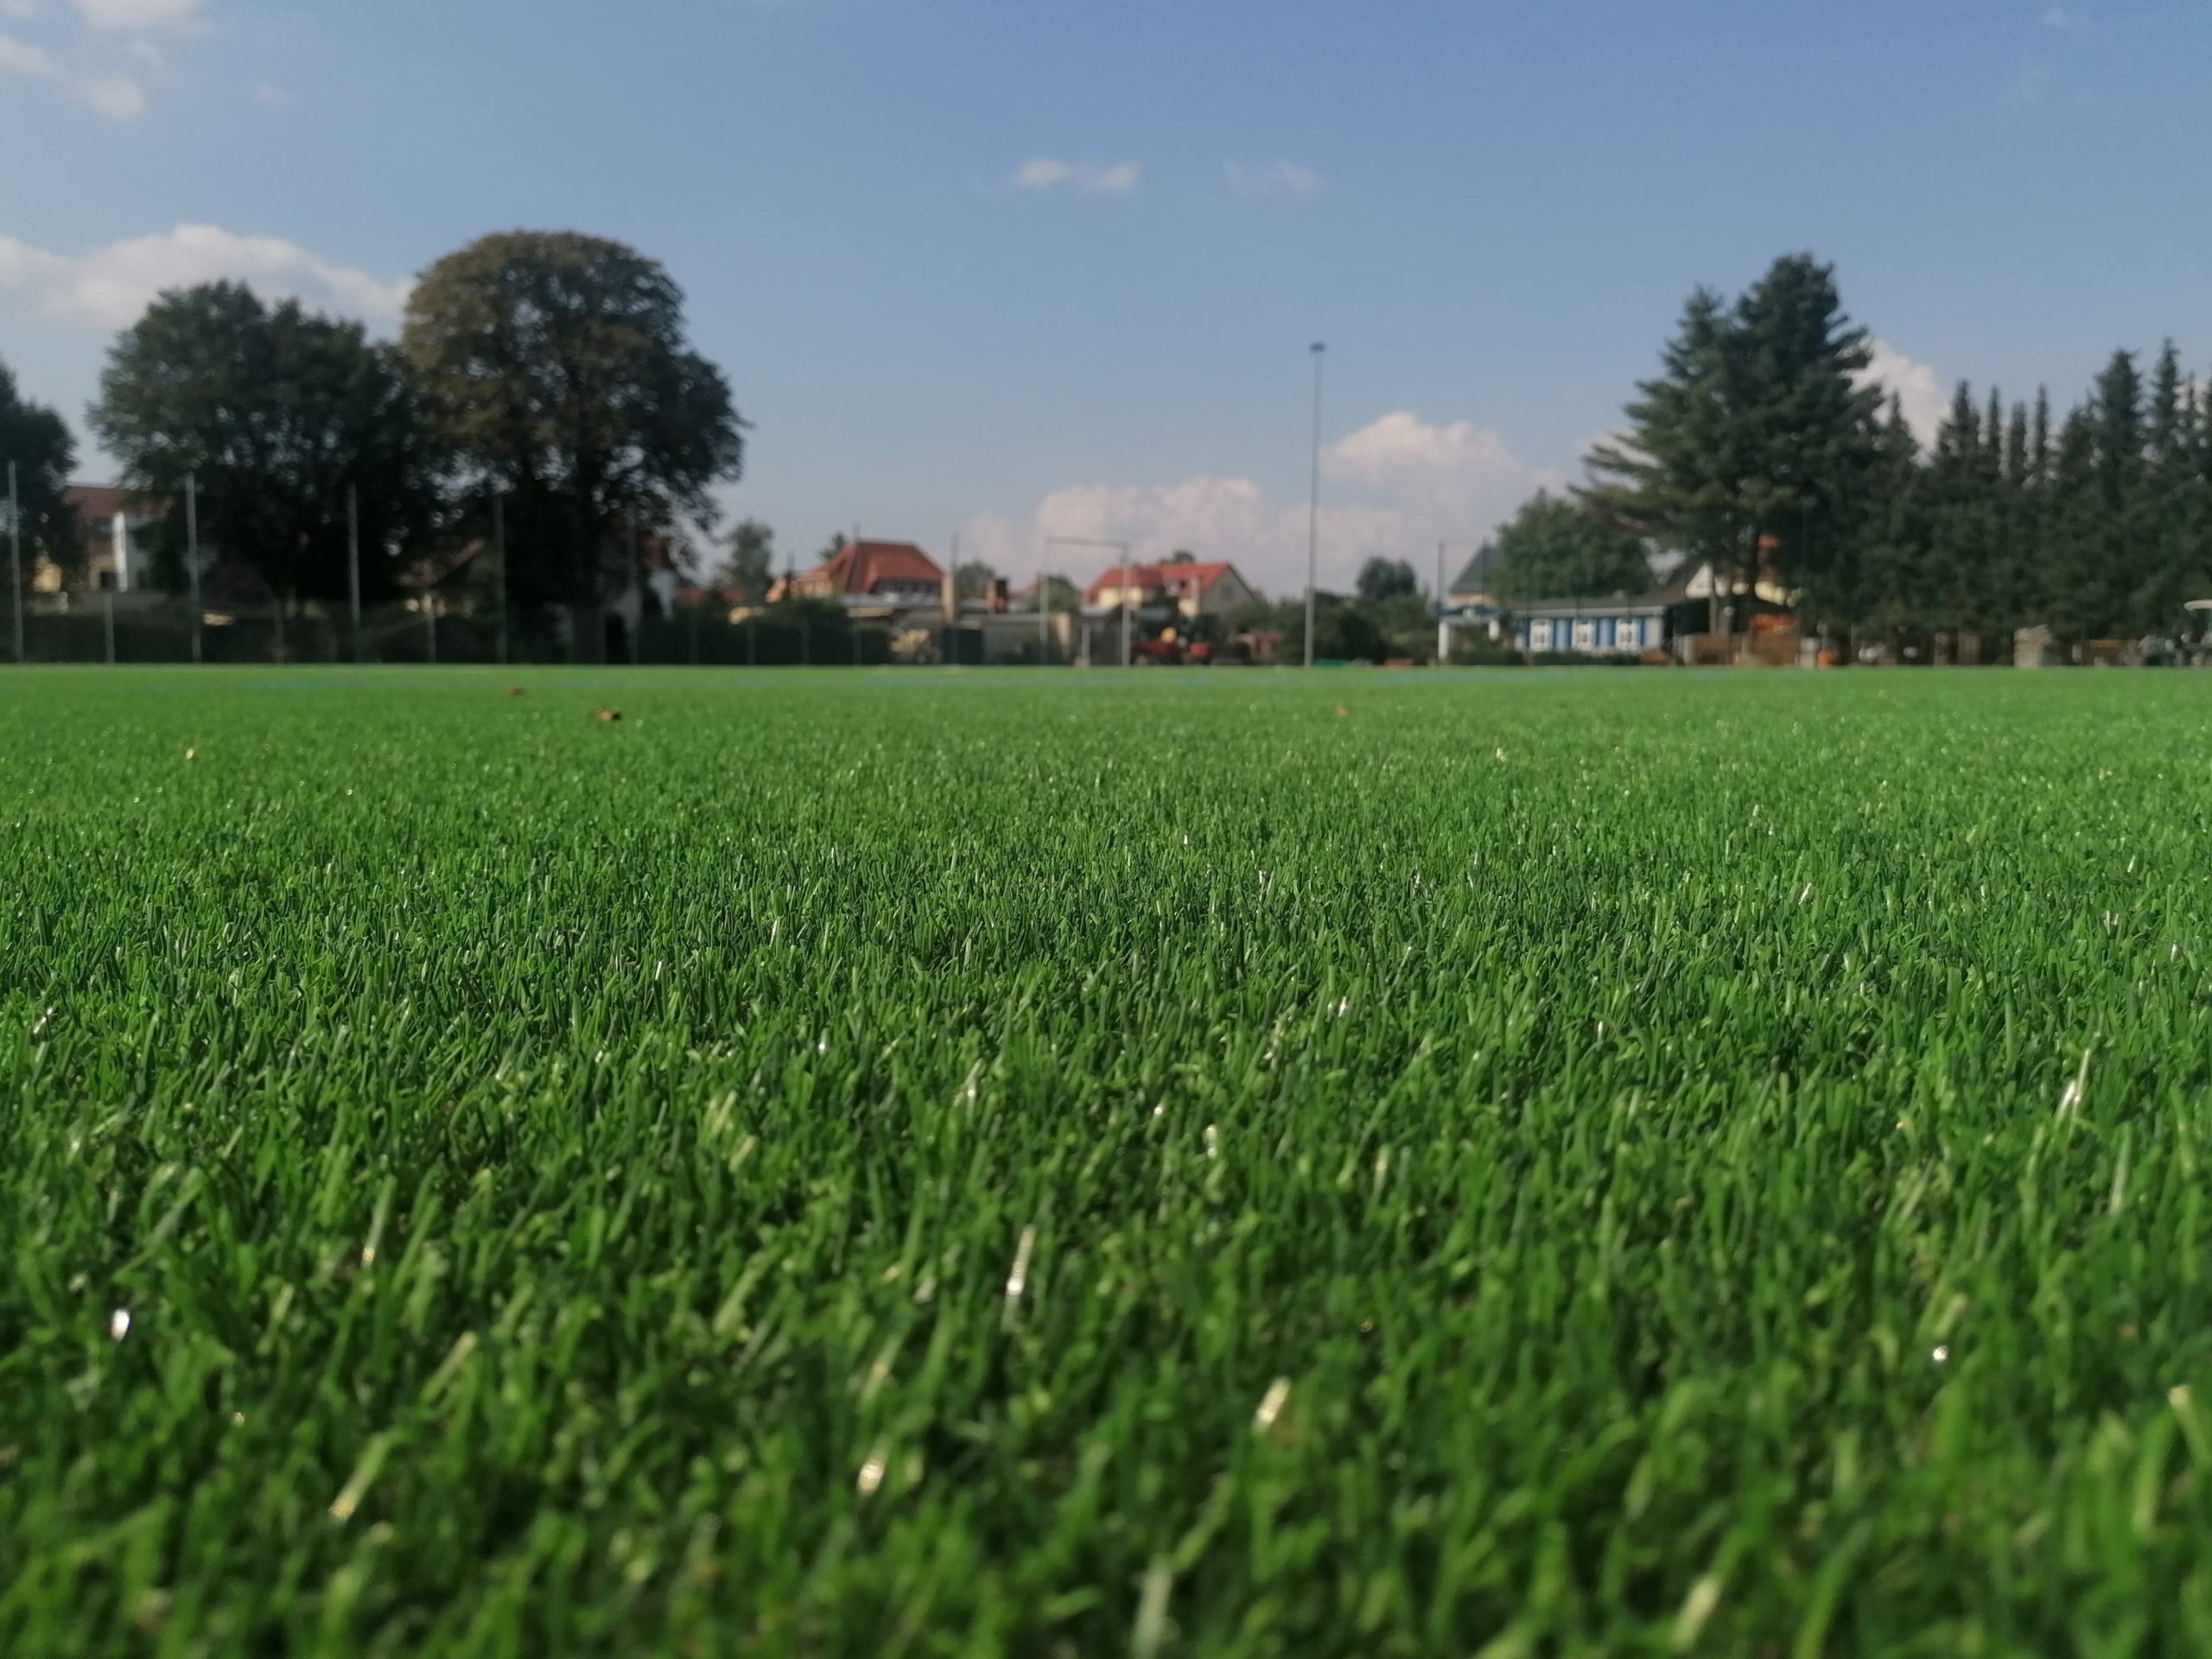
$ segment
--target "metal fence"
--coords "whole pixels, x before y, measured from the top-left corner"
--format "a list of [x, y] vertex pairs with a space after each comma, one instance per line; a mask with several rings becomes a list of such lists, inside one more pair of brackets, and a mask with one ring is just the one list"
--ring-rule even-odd
[[671, 614], [648, 609], [641, 623], [620, 607], [521, 607], [448, 611], [409, 601], [364, 607], [357, 629], [348, 608], [314, 606], [196, 612], [188, 600], [155, 593], [39, 595], [26, 607], [22, 622], [22, 660], [47, 664], [617, 664], [729, 666], [874, 666], [898, 663], [1065, 662], [1060, 641], [986, 631], [973, 623], [883, 623], [830, 616], [760, 614], [734, 621], [717, 609], [678, 606]]

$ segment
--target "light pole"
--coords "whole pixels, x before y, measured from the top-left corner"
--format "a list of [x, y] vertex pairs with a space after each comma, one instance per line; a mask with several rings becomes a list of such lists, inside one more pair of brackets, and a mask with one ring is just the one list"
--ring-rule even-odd
[[1051, 654], [1050, 634], [1050, 616], [1047, 601], [1047, 575], [1044, 563], [1040, 557], [1037, 577], [1037, 607], [1039, 632], [1039, 666], [1049, 665]]
[[198, 536], [196, 471], [188, 472], [186, 502], [187, 508], [188, 570], [189, 593], [192, 660], [196, 666], [203, 661], [202, 629], [204, 617], [200, 594], [200, 563]]
[[1313, 363], [1314, 382], [1311, 485], [1309, 508], [1309, 556], [1305, 611], [1304, 667], [1311, 669], [1315, 662], [1316, 596], [1318, 576], [1318, 523], [1320, 469], [1323, 367], [1326, 343], [1316, 341], [1310, 347]]
[[26, 658], [21, 558], [22, 535], [16, 462], [10, 461], [8, 465], [8, 503], [10, 531], [11, 591], [13, 597], [13, 643], [15, 660], [21, 665]]
[[358, 493], [356, 486], [349, 486], [347, 492], [348, 591], [350, 632], [353, 660], [357, 666], [361, 663], [363, 657], [360, 583], [359, 579], [359, 529]]
[[1070, 546], [1113, 550], [1119, 555], [1121, 580], [1122, 666], [1131, 665], [1131, 608], [1129, 594], [1133, 575], [1131, 564], [1131, 543], [1106, 538], [1046, 537], [1045, 546]]
[[499, 663], [505, 667], [509, 661], [509, 632], [507, 588], [507, 550], [504, 512], [505, 491], [503, 487], [494, 492], [492, 501], [494, 552], [496, 569], [496, 632]]

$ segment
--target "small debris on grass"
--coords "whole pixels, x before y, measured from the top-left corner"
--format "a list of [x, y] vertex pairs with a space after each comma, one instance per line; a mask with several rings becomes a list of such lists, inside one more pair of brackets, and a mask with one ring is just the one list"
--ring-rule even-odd
[[1343, 705], [1338, 705], [1334, 710], [1335, 716], [1338, 718], [1344, 718], [1348, 716], [1348, 709]]
[[507, 694], [511, 696], [521, 696], [526, 695], [526, 689], [520, 686], [510, 686], [507, 690]]
[[603, 722], [613, 722], [620, 721], [622, 717], [620, 711], [602, 708], [594, 710], [594, 718]]

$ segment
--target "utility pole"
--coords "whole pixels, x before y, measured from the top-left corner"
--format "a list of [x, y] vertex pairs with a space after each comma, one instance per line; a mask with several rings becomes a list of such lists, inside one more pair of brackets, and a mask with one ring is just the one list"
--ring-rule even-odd
[[1122, 666], [1131, 666], [1129, 589], [1133, 575], [1131, 566], [1132, 545], [1128, 542], [1107, 538], [1048, 537], [1045, 538], [1045, 547], [1065, 546], [1104, 549], [1115, 551], [1119, 560], [1122, 603]]
[[1326, 343], [1315, 341], [1311, 347], [1314, 371], [1314, 386], [1311, 486], [1309, 510], [1309, 554], [1305, 617], [1304, 666], [1309, 669], [1314, 665], [1318, 570], [1318, 522], [1320, 474], [1323, 366]]
[[1440, 539], [1437, 553], [1435, 601], [1438, 620], [1437, 665], [1443, 666], [1448, 662], [1450, 630], [1444, 615], [1446, 604], [1445, 569], [1446, 560], [1446, 543]]
[[20, 664], [26, 661], [23, 584], [22, 579], [22, 537], [17, 463], [11, 460], [8, 464], [8, 486], [11, 584], [13, 598], [13, 645], [15, 660]]
[[1039, 666], [1049, 665], [1051, 654], [1050, 618], [1047, 602], [1047, 581], [1045, 569], [1040, 560], [1037, 578], [1037, 607], [1039, 627]]
[[493, 522], [495, 564], [495, 625], [499, 662], [504, 667], [509, 661], [507, 575], [507, 556], [504, 515], [505, 491], [495, 491], [493, 499]]
[[198, 542], [196, 474], [195, 471], [187, 473], [187, 496], [188, 569], [190, 610], [192, 660], [195, 665], [201, 664], [203, 658], [202, 633], [203, 613], [200, 594], [200, 560]]
[[357, 666], [362, 662], [364, 653], [362, 631], [359, 566], [359, 535], [357, 486], [349, 486], [347, 492], [347, 532], [349, 616], [353, 660]]
[[645, 615], [643, 566], [639, 529], [634, 511], [629, 518], [629, 528], [632, 625], [630, 631], [630, 664], [635, 669], [641, 663], [641, 639]]

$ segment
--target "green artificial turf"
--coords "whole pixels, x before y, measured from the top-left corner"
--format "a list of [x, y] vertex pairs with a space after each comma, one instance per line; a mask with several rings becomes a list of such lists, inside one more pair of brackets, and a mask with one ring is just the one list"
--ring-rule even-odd
[[316, 672], [162, 670], [0, 674], [0, 1654], [41, 1655], [2139, 1653], [2212, 1645], [2212, 676], [2138, 674]]

